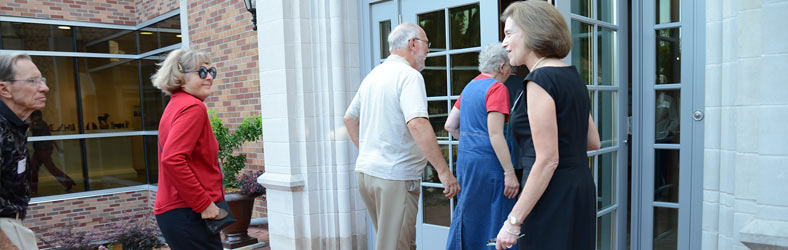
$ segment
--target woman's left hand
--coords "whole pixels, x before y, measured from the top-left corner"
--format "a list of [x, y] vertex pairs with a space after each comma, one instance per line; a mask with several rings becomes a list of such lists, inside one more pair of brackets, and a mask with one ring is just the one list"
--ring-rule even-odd
[[508, 249], [517, 243], [517, 240], [520, 233], [520, 229], [519, 226], [512, 225], [508, 222], [504, 222], [504, 224], [500, 230], [497, 236], [496, 241], [496, 250]]
[[504, 182], [504, 194], [507, 198], [511, 199], [516, 197], [519, 191], [519, 185], [520, 187], [519, 181], [518, 181], [514, 170], [504, 171], [505, 184]]

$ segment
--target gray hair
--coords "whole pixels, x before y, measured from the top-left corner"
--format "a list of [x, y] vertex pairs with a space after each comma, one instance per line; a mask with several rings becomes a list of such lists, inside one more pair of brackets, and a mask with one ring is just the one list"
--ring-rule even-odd
[[509, 65], [509, 61], [508, 54], [504, 48], [502, 47], [501, 43], [491, 43], [486, 46], [480, 53], [478, 58], [479, 62], [478, 70], [483, 73], [499, 73], [498, 67], [502, 64]]
[[15, 77], [14, 66], [16, 62], [23, 59], [33, 61], [29, 55], [21, 53], [15, 54], [0, 54], [0, 81], [12, 80]]
[[388, 39], [389, 47], [390, 51], [396, 50], [403, 49], [407, 48], [409, 41], [413, 38], [417, 37], [419, 32], [420, 27], [418, 25], [411, 23], [403, 23], [397, 27], [389, 34]]
[[[162, 62], [157, 64], [159, 67], [158, 71], [151, 77], [152, 85], [166, 94], [170, 95], [174, 92], [180, 90], [181, 86], [185, 83], [184, 78], [184, 74], [180, 72], [183, 70], [191, 70], [196, 68], [203, 64], [211, 64], [210, 56], [206, 53], [201, 51], [185, 49], [176, 49], [169, 53], [165, 60]], [[180, 66], [182, 69], [178, 70]]]

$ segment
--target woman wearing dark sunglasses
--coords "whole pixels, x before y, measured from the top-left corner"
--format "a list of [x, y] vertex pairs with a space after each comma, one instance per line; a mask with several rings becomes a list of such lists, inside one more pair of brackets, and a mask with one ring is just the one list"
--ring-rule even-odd
[[158, 190], [154, 207], [154, 211], [158, 224], [169, 247], [174, 250], [185, 249], [222, 249], [220, 236], [208, 230], [203, 219], [215, 219], [220, 214], [216, 203], [223, 201], [224, 193], [222, 182], [222, 174], [217, 162], [218, 144], [210, 125], [204, 100], [211, 95], [211, 87], [216, 76], [216, 68], [212, 67], [209, 55], [199, 51], [178, 49], [171, 52], [163, 62], [159, 64], [159, 69], [151, 78], [154, 86], [171, 97], [160, 119], [158, 142], [159, 158], [159, 170]]

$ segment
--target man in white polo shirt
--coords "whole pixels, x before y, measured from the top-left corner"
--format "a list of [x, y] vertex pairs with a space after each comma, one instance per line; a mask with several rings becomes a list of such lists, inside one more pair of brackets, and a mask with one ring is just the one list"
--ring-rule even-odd
[[376, 250], [416, 249], [416, 221], [420, 188], [420, 178], [428, 160], [438, 173], [439, 178], [444, 187], [444, 195], [450, 198], [459, 193], [460, 188], [441, 153], [432, 127], [428, 120], [427, 104], [424, 81], [420, 71], [424, 68], [430, 42], [421, 28], [413, 23], [403, 23], [394, 29], [388, 37], [391, 54], [386, 61], [373, 69], [362, 82], [345, 115], [344, 119], [349, 135], [360, 151], [356, 164], [356, 175], [360, 193], [369, 213], [377, 233]]

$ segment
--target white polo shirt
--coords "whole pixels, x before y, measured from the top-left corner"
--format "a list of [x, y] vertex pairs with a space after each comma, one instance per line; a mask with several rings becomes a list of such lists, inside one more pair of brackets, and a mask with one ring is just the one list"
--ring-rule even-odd
[[428, 112], [424, 80], [420, 72], [411, 67], [404, 58], [396, 55], [390, 55], [385, 62], [374, 68], [363, 80], [345, 115], [360, 122], [359, 133], [359, 155], [356, 162], [356, 171], [383, 179], [396, 180], [413, 180], [420, 179], [427, 160], [416, 144], [407, 127], [407, 122], [414, 118], [423, 117], [428, 119]]

